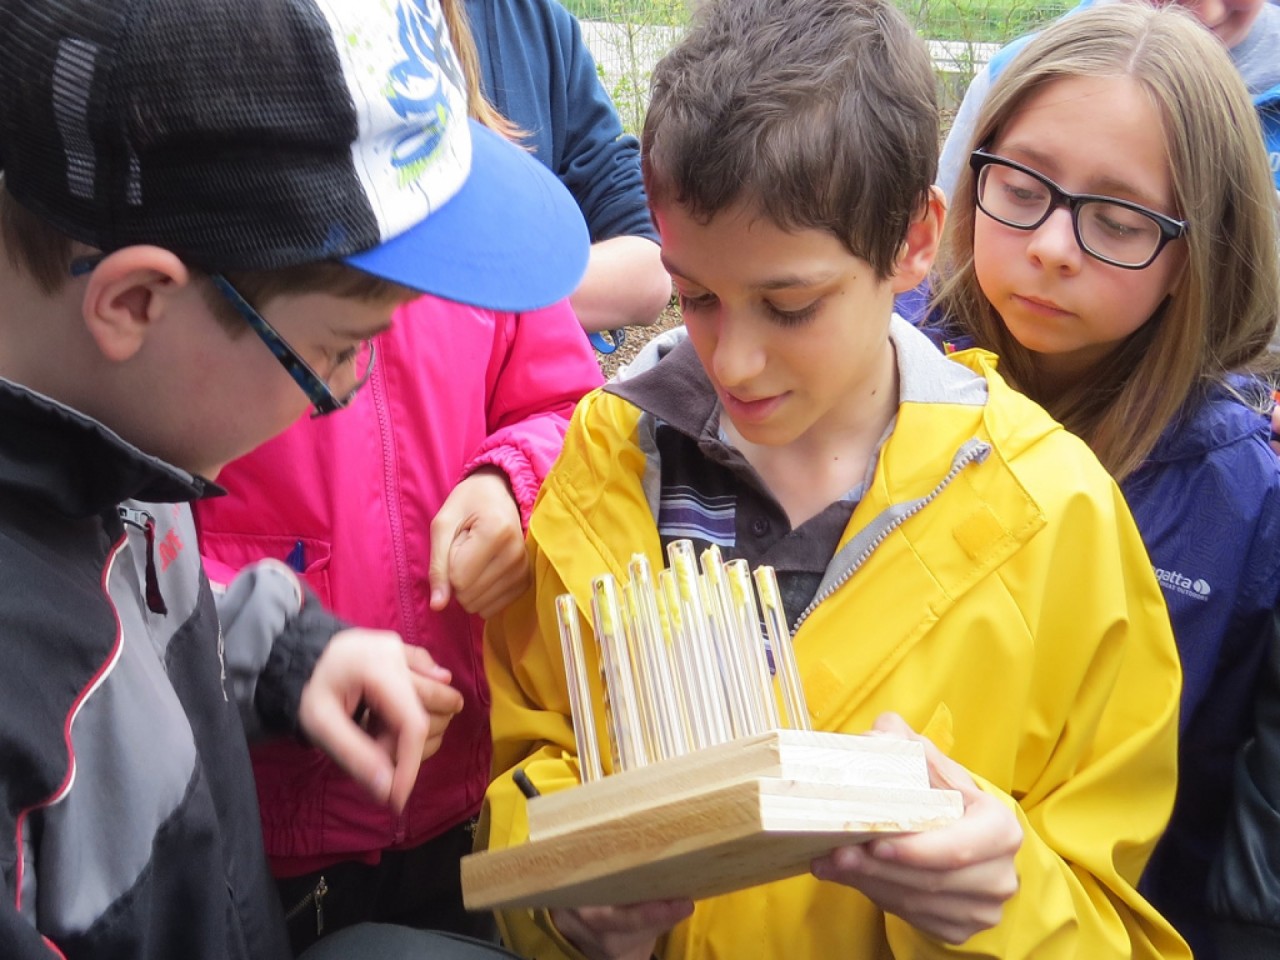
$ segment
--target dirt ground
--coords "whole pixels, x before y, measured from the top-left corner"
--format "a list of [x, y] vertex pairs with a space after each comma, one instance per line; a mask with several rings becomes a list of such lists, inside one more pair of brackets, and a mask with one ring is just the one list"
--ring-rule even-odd
[[634, 326], [626, 328], [624, 344], [611, 354], [606, 355], [596, 354], [605, 377], [611, 377], [618, 367], [630, 361], [653, 336], [677, 326], [682, 322], [680, 312], [673, 299], [672, 303], [666, 308], [655, 323], [649, 326]]

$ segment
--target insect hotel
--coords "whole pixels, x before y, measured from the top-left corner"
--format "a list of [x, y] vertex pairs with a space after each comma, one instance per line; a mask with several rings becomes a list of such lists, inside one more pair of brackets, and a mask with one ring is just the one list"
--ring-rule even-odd
[[[696, 899], [808, 872], [811, 860], [843, 845], [940, 826], [961, 816], [959, 793], [930, 788], [922, 743], [894, 738], [857, 736], [812, 731], [774, 569], [762, 566], [751, 572], [745, 560], [724, 561], [714, 545], [697, 558], [690, 540], [678, 540], [668, 546], [669, 567], [654, 574], [646, 557], [634, 555], [624, 584], [607, 574], [592, 580], [589, 606], [604, 702], [593, 699], [577, 599], [571, 593], [558, 596], [556, 607], [582, 785], [543, 796], [527, 785], [529, 842], [509, 849], [472, 854], [461, 861], [464, 898], [467, 909], [607, 905], [686, 897]], [[596, 712], [603, 708], [608, 744], [597, 742]], [[601, 749], [608, 749], [612, 773], [605, 775]]]

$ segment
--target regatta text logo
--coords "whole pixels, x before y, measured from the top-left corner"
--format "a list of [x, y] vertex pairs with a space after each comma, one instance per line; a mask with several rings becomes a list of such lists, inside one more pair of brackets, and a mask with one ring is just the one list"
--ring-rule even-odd
[[1192, 579], [1177, 571], [1154, 568], [1156, 578], [1163, 588], [1170, 589], [1179, 594], [1201, 601], [1207, 601], [1211, 593], [1210, 583], [1203, 579]]

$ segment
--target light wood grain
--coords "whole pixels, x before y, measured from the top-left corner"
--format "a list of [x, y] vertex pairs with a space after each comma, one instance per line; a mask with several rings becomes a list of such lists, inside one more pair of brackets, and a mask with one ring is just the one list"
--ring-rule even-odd
[[959, 793], [929, 789], [921, 744], [910, 741], [794, 731], [774, 731], [621, 774], [529, 802], [530, 841], [522, 846], [468, 856], [462, 861], [463, 896], [468, 909], [602, 905], [681, 897], [701, 898], [806, 872], [812, 859], [836, 847], [890, 834], [921, 831], [953, 821], [962, 813]]

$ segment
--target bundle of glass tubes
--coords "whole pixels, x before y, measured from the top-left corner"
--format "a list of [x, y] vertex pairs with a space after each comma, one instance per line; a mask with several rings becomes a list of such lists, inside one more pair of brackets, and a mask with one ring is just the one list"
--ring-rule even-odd
[[[647, 557], [633, 554], [624, 584], [608, 573], [592, 579], [590, 605], [613, 773], [629, 770], [729, 741], [783, 727], [811, 729], [774, 568], [763, 565], [752, 572], [745, 560], [724, 561], [714, 545], [701, 552], [700, 567], [690, 540], [677, 540], [668, 545], [669, 567], [654, 575]], [[578, 607], [572, 593], [556, 599], [556, 613], [566, 668], [572, 716], [583, 783], [604, 777]]]

